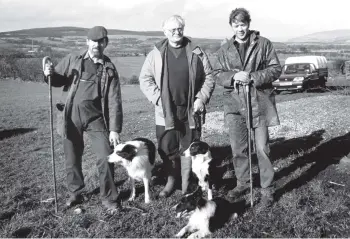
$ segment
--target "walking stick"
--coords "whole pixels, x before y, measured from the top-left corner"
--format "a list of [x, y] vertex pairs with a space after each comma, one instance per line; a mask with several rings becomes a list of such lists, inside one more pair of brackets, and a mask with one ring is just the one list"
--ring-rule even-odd
[[[53, 173], [54, 191], [55, 207], [55, 211], [56, 215], [58, 211], [57, 199], [56, 182], [55, 162], [54, 157], [54, 141], [53, 130], [54, 132], [53, 125], [53, 117], [52, 94], [52, 90], [51, 77], [49, 74], [48, 78], [49, 90], [50, 112], [50, 120], [51, 146], [52, 166]], [[44, 57], [42, 62], [43, 68], [43, 72], [45, 69], [45, 65], [47, 64], [52, 65], [52, 63], [51, 59], [47, 56], [45, 57]]]
[[[247, 84], [245, 86], [246, 97], [247, 107], [247, 119], [248, 139], [248, 156], [250, 171], [250, 199], [251, 207], [253, 207], [253, 186], [252, 167], [252, 116], [251, 112], [252, 108], [251, 105], [250, 90], [250, 86], [251, 85]], [[254, 134], [253, 137], [255, 137]]]

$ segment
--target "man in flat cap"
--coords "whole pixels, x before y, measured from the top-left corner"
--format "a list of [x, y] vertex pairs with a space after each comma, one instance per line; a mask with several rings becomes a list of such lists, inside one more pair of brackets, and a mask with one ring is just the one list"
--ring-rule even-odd
[[44, 69], [45, 81], [51, 75], [52, 86], [57, 87], [63, 87], [64, 103], [60, 103], [56, 105], [59, 111], [57, 128], [58, 132], [63, 138], [64, 151], [66, 160], [67, 186], [70, 195], [67, 201], [67, 206], [78, 204], [83, 202], [84, 180], [82, 169], [82, 158], [84, 146], [83, 136], [83, 132], [87, 133], [91, 141], [91, 146], [98, 159], [96, 164], [99, 172], [100, 192], [103, 206], [110, 210], [116, 209], [117, 191], [114, 182], [114, 170], [113, 165], [109, 164], [106, 157], [113, 152], [111, 145], [117, 145], [120, 140], [120, 134], [122, 129], [123, 117], [120, 84], [117, 71], [114, 65], [108, 57], [103, 54], [104, 50], [108, 44], [107, 30], [101, 26], [95, 26], [89, 30], [86, 41], [88, 48], [80, 54], [69, 54], [64, 58], [54, 67], [47, 64]]

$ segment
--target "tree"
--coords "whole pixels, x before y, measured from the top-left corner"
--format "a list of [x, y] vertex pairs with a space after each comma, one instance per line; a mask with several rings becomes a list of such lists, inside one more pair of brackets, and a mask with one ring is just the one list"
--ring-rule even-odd
[[305, 46], [301, 46], [299, 49], [300, 51], [304, 53], [308, 53], [308, 50]]

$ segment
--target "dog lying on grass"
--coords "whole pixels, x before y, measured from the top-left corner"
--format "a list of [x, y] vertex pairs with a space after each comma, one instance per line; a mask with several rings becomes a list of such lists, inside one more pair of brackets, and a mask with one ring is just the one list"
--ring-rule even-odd
[[214, 166], [213, 163], [214, 163], [211, 155], [210, 148], [208, 144], [202, 141], [196, 141], [191, 144], [187, 150], [183, 153], [186, 158], [191, 156], [192, 164], [192, 170], [198, 179], [198, 183], [202, 190], [208, 192], [208, 200], [211, 200], [213, 197], [212, 189], [213, 183], [212, 178]]
[[[202, 191], [199, 187], [196, 191], [190, 194], [185, 195], [178, 204], [174, 206], [176, 213], [176, 218], [189, 218], [187, 225], [180, 230], [174, 237], [184, 237], [187, 233], [191, 233], [187, 238], [200, 238], [208, 236], [215, 230], [223, 226], [230, 218], [232, 214], [232, 208], [229, 202], [222, 198], [215, 198], [212, 200], [207, 200], [202, 197]], [[232, 215], [236, 218], [237, 216], [237, 212]]]
[[130, 178], [132, 186], [132, 191], [130, 196], [129, 201], [133, 201], [136, 195], [135, 180], [139, 181], [143, 180], [145, 191], [145, 203], [151, 203], [150, 189], [151, 179], [153, 166], [154, 168], [156, 153], [156, 148], [154, 144], [151, 140], [143, 138], [136, 138], [132, 140], [121, 144], [119, 144], [115, 147], [114, 151], [108, 158], [108, 162], [121, 164], [124, 168], [125, 167]]

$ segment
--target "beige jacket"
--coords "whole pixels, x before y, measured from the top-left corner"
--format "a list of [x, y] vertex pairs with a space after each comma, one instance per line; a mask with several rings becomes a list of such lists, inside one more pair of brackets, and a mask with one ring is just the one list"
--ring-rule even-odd
[[[161, 125], [165, 126], [167, 130], [174, 128], [174, 123], [170, 107], [167, 103], [169, 100], [169, 96], [163, 88], [163, 81], [168, 78], [164, 73], [164, 67], [167, 63], [165, 62], [168, 43], [168, 39], [165, 39], [155, 45], [154, 49], [147, 55], [141, 71], [139, 79], [141, 91], [142, 91], [150, 102], [155, 105], [155, 113], [156, 125]], [[190, 93], [189, 100], [188, 111], [190, 128], [194, 128], [195, 126], [193, 115], [193, 104], [195, 99], [199, 98], [204, 104], [208, 103], [215, 87], [215, 82], [212, 75], [212, 68], [207, 56], [199, 47], [192, 44], [190, 39], [186, 38], [184, 39], [189, 42], [186, 46], [186, 50], [189, 66]]]

